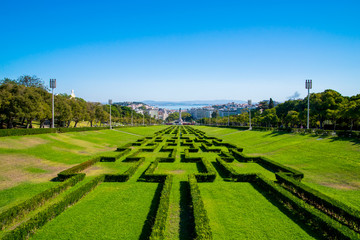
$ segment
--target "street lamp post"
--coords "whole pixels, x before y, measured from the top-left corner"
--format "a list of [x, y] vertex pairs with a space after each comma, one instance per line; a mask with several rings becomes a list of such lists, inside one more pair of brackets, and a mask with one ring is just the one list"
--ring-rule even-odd
[[111, 110], [112, 100], [110, 99], [109, 98], [108, 102], [110, 106], [110, 129], [112, 129], [111, 118]]
[[143, 126], [145, 126], [144, 119], [144, 109], [143, 112]]
[[249, 115], [249, 130], [252, 130], [251, 119], [251, 110], [252, 100], [248, 100]]
[[131, 124], [133, 127], [133, 109], [131, 109]]
[[50, 79], [50, 87], [52, 90], [52, 128], [54, 128], [54, 88], [56, 88], [56, 79]]
[[312, 89], [312, 81], [311, 79], [307, 79], [305, 83], [305, 88], [308, 89], [308, 99], [307, 114], [307, 129], [309, 129], [309, 119], [310, 105], [309, 101], [310, 95], [310, 89]]

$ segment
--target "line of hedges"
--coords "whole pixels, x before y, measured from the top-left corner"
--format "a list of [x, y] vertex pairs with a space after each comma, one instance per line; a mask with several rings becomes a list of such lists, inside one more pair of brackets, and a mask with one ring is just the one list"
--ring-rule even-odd
[[195, 228], [195, 239], [200, 240], [208, 240], [212, 239], [212, 233], [209, 221], [205, 207], [201, 197], [200, 191], [197, 182], [197, 180], [194, 174], [190, 174], [188, 178], [189, 183], [190, 187], [191, 197], [193, 209]]
[[79, 164], [63, 171], [59, 173], [58, 172], [58, 177], [60, 180], [64, 180], [76, 175], [77, 174], [87, 168], [91, 166], [100, 161], [102, 157], [100, 156], [94, 158]]
[[322, 193], [303, 184], [295, 180], [283, 173], [277, 173], [276, 176], [277, 181], [284, 187], [294, 194], [308, 203], [319, 209], [325, 213], [356, 231], [360, 233], [360, 211], [354, 209], [338, 201], [327, 196]]
[[201, 143], [202, 148], [207, 152], [213, 152], [220, 153], [221, 151], [221, 149], [219, 148], [213, 148], [207, 147], [209, 146], [205, 143]]
[[320, 231], [328, 237], [326, 238], [348, 240], [360, 239], [359, 234], [335, 220], [331, 218], [324, 213], [310, 205], [306, 203], [302, 200], [298, 198], [280, 186], [276, 185], [274, 182], [267, 179], [260, 174], [258, 174], [256, 179], [255, 184], [264, 190], [269, 193], [286, 206], [298, 217], [307, 222], [317, 231]]
[[118, 154], [113, 157], [103, 156], [100, 158], [100, 162], [114, 162], [131, 151], [131, 149], [129, 148], [117, 148], [117, 152], [118, 151], [121, 149], [125, 149]]
[[300, 180], [304, 177], [303, 173], [299, 171], [281, 164], [262, 156], [247, 156], [243, 153], [238, 151], [235, 149], [229, 149], [233, 155], [234, 155], [237, 160], [245, 162], [255, 162], [265, 167], [270, 169], [274, 172], [285, 172], [291, 174], [294, 179]]
[[144, 163], [145, 159], [144, 157], [139, 157], [134, 165], [133, 165], [123, 173], [121, 174], [105, 174], [104, 182], [125, 182], [129, 180], [134, 174], [139, 167]]
[[165, 231], [167, 222], [166, 221], [167, 219], [170, 202], [170, 196], [172, 185], [173, 180], [173, 176], [172, 175], [168, 175], [165, 180], [163, 184], [159, 205], [157, 211], [154, 225], [153, 225], [151, 234], [149, 239], [152, 240], [165, 239]]
[[[86, 131], [92, 131], [105, 130], [110, 128], [108, 127], [85, 127], [71, 128], [67, 128], [63, 127], [65, 128], [32, 128], [24, 129], [26, 128], [16, 129], [0, 129], [0, 137], [11, 136], [32, 135], [38, 134], [55, 133], [77, 132]], [[122, 127], [117, 127], [120, 128]]]
[[240, 174], [228, 163], [221, 158], [217, 156], [216, 160], [220, 166], [221, 168], [228, 176], [232, 181], [241, 182], [251, 182], [255, 181], [257, 176], [256, 173], [245, 173]]
[[25, 201], [13, 207], [6, 210], [0, 214], [0, 230], [4, 229], [5, 226], [12, 224], [15, 220], [19, 219], [29, 212], [41, 206], [54, 197], [60, 193], [73, 186], [84, 179], [85, 174], [78, 174], [69, 179], [51, 188], [44, 191]]
[[166, 178], [169, 175], [163, 174], [154, 174], [154, 172], [158, 166], [160, 158], [157, 158], [156, 160], [152, 162], [144, 172], [141, 177], [144, 180], [150, 182], [164, 182]]
[[100, 183], [104, 180], [104, 176], [102, 175], [98, 177], [87, 183], [70, 193], [63, 197], [63, 199], [56, 203], [46, 208], [28, 220], [24, 222], [14, 229], [15, 230], [10, 231], [3, 236], [2, 240], [26, 239], [35, 232], [35, 230], [46, 224], [46, 223], [60, 214], [68, 207], [74, 204], [80, 200], [84, 196], [93, 189]]

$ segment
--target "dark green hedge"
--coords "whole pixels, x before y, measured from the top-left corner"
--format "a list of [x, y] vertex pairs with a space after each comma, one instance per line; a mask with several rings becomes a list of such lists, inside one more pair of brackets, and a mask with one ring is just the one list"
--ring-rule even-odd
[[95, 164], [95, 163], [100, 161], [102, 157], [100, 156], [94, 158], [79, 164], [75, 166], [58, 173], [58, 177], [60, 180], [64, 180], [73, 176], [85, 169]]
[[151, 163], [142, 175], [141, 178], [146, 181], [151, 182], [164, 182], [166, 178], [169, 175], [163, 174], [154, 174], [154, 172], [156, 169], [159, 163], [160, 158], [158, 158], [153, 162]]
[[191, 174], [188, 178], [190, 187], [191, 198], [192, 202], [194, 218], [195, 228], [195, 239], [200, 240], [208, 240], [212, 239], [212, 233], [206, 209], [202, 200], [200, 192], [195, 175]]
[[322, 193], [303, 184], [295, 180], [283, 173], [277, 173], [276, 176], [278, 182], [282, 184], [285, 188], [289, 190], [297, 196], [327, 214], [353, 229], [358, 232], [360, 232], [360, 211], [352, 208], [338, 201], [327, 196]]
[[89, 131], [95, 131], [109, 129], [109, 127], [80, 127], [78, 128], [39, 128], [19, 129], [0, 129], [0, 137], [9, 136], [34, 135], [35, 134], [58, 133], [74, 132]]
[[4, 229], [5, 226], [12, 224], [15, 220], [19, 219], [29, 212], [41, 206], [49, 200], [70, 187], [83, 180], [86, 174], [77, 174], [69, 179], [51, 188], [44, 191], [25, 201], [5, 211], [0, 214], [0, 230]]
[[255, 162], [263, 166], [268, 169], [270, 169], [274, 172], [285, 172], [291, 174], [294, 179], [300, 180], [304, 177], [303, 173], [299, 171], [281, 164], [271, 160], [265, 157], [259, 156], [261, 157], [255, 156], [247, 156], [244, 154], [240, 152], [235, 149], [229, 149], [238, 161], [243, 162]]
[[274, 182], [267, 179], [260, 174], [258, 174], [256, 179], [255, 184], [281, 202], [292, 212], [298, 217], [310, 224], [312, 228], [323, 233], [326, 238], [347, 240], [354, 239], [360, 239], [359, 234], [342, 224], [326, 215], [326, 214], [306, 203], [302, 200], [298, 198], [280, 186], [276, 185]]
[[104, 182], [124, 182], [129, 180], [134, 174], [139, 167], [144, 163], [145, 159], [144, 157], [139, 157], [134, 165], [133, 165], [123, 173], [121, 174], [105, 174]]
[[[131, 151], [131, 149], [129, 148], [120, 148], [125, 150], [122, 151], [118, 154], [113, 157], [109, 157], [103, 156], [100, 158], [100, 162], [114, 162]], [[119, 148], [116, 150], [119, 151]]]
[[163, 184], [159, 205], [157, 211], [155, 220], [151, 233], [150, 240], [154, 240], [165, 239], [165, 231], [167, 223], [167, 219], [170, 202], [170, 196], [172, 185], [173, 180], [173, 176], [172, 175], [168, 175], [165, 180]]
[[98, 177], [87, 183], [70, 193], [63, 197], [63, 199], [48, 207], [41, 211], [33, 217], [26, 221], [21, 224], [13, 230], [7, 233], [3, 236], [2, 240], [26, 239], [35, 232], [35, 230], [46, 224], [46, 223], [60, 214], [69, 206], [74, 204], [104, 180], [104, 176], [102, 175]]
[[251, 182], [255, 181], [257, 176], [256, 173], [253, 173], [239, 174], [230, 164], [223, 160], [223, 158], [219, 157], [217, 157], [216, 160], [218, 163], [220, 167], [227, 175], [232, 181], [241, 182]]

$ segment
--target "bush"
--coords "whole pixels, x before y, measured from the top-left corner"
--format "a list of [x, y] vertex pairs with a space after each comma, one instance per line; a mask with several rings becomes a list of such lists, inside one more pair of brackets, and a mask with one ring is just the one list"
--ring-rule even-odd
[[340, 202], [325, 195], [320, 192], [305, 185], [295, 180], [283, 173], [277, 173], [276, 177], [279, 183], [280, 183], [287, 189], [298, 197], [329, 215], [340, 222], [341, 222], [357, 232], [360, 232], [360, 212]]
[[29, 212], [41, 206], [49, 200], [65, 190], [83, 180], [86, 174], [78, 174], [57, 185], [40, 193], [29, 199], [5, 211], [0, 214], [0, 231], [6, 226], [12, 224], [15, 220], [19, 219]]
[[200, 240], [205, 239], [203, 240], [208, 240], [212, 239], [212, 232], [210, 226], [209, 220], [207, 214], [204, 204], [202, 200], [200, 192], [195, 175], [191, 174], [188, 178], [190, 186], [191, 197], [193, 209], [194, 218], [195, 226], [195, 239]]
[[136, 171], [141, 165], [145, 160], [145, 158], [141, 157], [142, 158], [137, 158], [137, 160], [135, 164], [133, 165], [123, 173], [121, 174], [105, 174], [104, 181], [107, 182], [123, 182], [127, 181], [133, 176]]
[[154, 182], [164, 182], [166, 178], [169, 175], [163, 174], [154, 174], [154, 170], [155, 171], [157, 167], [159, 162], [159, 158], [158, 158], [153, 162], [151, 163], [145, 171], [142, 177], [145, 181]]
[[168, 175], [165, 180], [162, 188], [160, 200], [156, 215], [155, 222], [152, 228], [151, 237], [150, 235], [150, 240], [165, 239], [165, 230], [167, 222], [167, 219], [170, 202], [170, 196], [172, 185], [173, 180], [173, 176], [172, 175]]
[[29, 235], [33, 234], [35, 230], [46, 224], [49, 221], [57, 216], [65, 210], [69, 206], [74, 204], [104, 180], [104, 176], [102, 175], [98, 177], [87, 183], [70, 193], [66, 195], [63, 199], [48, 207], [38, 213], [33, 217], [26, 221], [21, 224], [13, 230], [5, 234], [2, 239], [8, 240], [19, 239], [27, 239]]
[[63, 171], [58, 174], [58, 178], [61, 180], [64, 180], [73, 176], [85, 169], [93, 165], [101, 160], [101, 156], [99, 156], [79, 164], [75, 166], [70, 168]]
[[359, 235], [355, 232], [318, 210], [307, 204], [302, 200], [299, 199], [283, 188], [277, 185], [273, 182], [258, 174], [256, 179], [255, 184], [269, 193], [284, 204], [288, 209], [298, 217], [309, 223], [316, 231], [320, 231], [333, 239], [359, 239]]

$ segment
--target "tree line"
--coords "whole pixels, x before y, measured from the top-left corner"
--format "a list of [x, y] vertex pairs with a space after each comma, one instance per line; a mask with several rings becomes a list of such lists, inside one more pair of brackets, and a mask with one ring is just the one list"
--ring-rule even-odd
[[[42, 80], [35, 76], [24, 75], [16, 79], [5, 78], [0, 81], [0, 128], [8, 128], [21, 127], [32, 128], [35, 120], [39, 122], [40, 128], [45, 127], [46, 123], [51, 124], [52, 114], [52, 95]], [[110, 106], [106, 104], [102, 104], [98, 102], [90, 102], [78, 97], [74, 98], [67, 94], [58, 94], [54, 96], [54, 113], [55, 125], [61, 127], [69, 127], [72, 121], [75, 128], [82, 121], [88, 121], [91, 127], [95, 125], [107, 123], [109, 119]], [[113, 104], [111, 108], [112, 122], [124, 124], [145, 124], [158, 123], [158, 121], [146, 114], [137, 113], [129, 107]]]
[[[311, 128], [349, 130], [360, 129], [360, 94], [351, 97], [343, 96], [338, 92], [334, 90], [328, 89], [323, 92], [310, 94], [310, 102], [309, 123]], [[251, 118], [253, 126], [268, 127], [297, 128], [306, 128], [307, 122], [307, 104], [308, 98], [306, 97], [303, 99], [292, 99], [279, 104], [275, 106], [273, 100], [260, 102], [256, 109], [251, 109]], [[200, 123], [207, 124], [227, 125], [229, 121], [229, 125], [245, 126], [249, 126], [249, 112], [247, 108], [240, 115], [233, 115], [229, 117], [220, 117], [216, 111], [212, 113], [212, 118], [206, 118], [199, 120]]]

